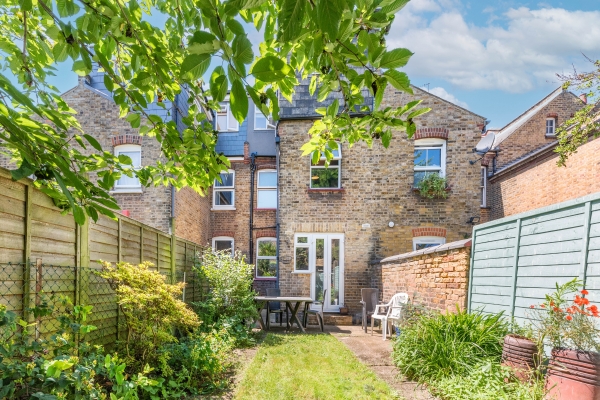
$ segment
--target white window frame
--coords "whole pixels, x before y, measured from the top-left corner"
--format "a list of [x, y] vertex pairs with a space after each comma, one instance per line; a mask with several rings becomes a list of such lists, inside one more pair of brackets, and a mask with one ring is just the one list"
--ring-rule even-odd
[[[132, 167], [137, 170], [141, 168], [142, 154], [142, 150], [141, 145], [133, 144], [122, 144], [114, 147], [114, 154], [117, 158], [121, 153], [139, 152], [140, 156], [140, 165]], [[117, 180], [115, 182], [113, 190], [116, 192], [125, 193], [142, 193], [142, 185], [136, 177], [137, 183], [136, 185], [119, 185]]]
[[[446, 238], [444, 237], [430, 236], [421, 236], [419, 237], [414, 237], [413, 240], [413, 251], [417, 251], [417, 245], [420, 244], [436, 244], [441, 245], [446, 243]], [[425, 249], [420, 249], [423, 250]]]
[[423, 167], [414, 165], [414, 157], [413, 160], [413, 183], [414, 181], [414, 173], [419, 172], [430, 172], [437, 171], [441, 177], [446, 177], [446, 152], [447, 142], [445, 139], [433, 138], [428, 138], [426, 139], [419, 139], [414, 141], [414, 149], [413, 153], [418, 149], [428, 150], [429, 149], [441, 149], [440, 158], [440, 167], [435, 167], [427, 166]]
[[[552, 137], [556, 136], [556, 118], [546, 118], [545, 136]], [[552, 121], [552, 133], [549, 133], [549, 126], [548, 122], [551, 121]]]
[[[338, 153], [336, 156], [334, 153], [334, 157], [330, 160], [332, 161], [336, 160], [339, 163], [336, 165], [329, 165], [328, 168], [331, 169], [338, 169], [338, 182], [337, 187], [323, 188], [312, 188], [313, 178], [312, 180], [313, 173], [313, 169], [326, 169], [326, 166], [314, 165], [312, 164], [312, 160], [313, 159], [309, 160], [310, 165], [309, 188], [315, 190], [322, 190], [341, 189], [341, 174], [342, 154], [341, 147], [338, 142], [338, 148], [336, 149]], [[320, 161], [326, 160], [325, 154], [322, 154]]]
[[481, 207], [487, 207], [487, 167], [482, 165], [481, 170], [480, 182], [481, 198]]
[[233, 237], [221, 236], [217, 236], [219, 237], [213, 237], [212, 240], [212, 247], [213, 251], [216, 251], [216, 242], [219, 241], [231, 241], [231, 246], [232, 256], [236, 255], [235, 254], [235, 241]]
[[[217, 121], [216, 122], [217, 130], [220, 132], [239, 132], [239, 124], [237, 120], [233, 116], [231, 110], [230, 103], [227, 101], [220, 104], [221, 109], [216, 111], [216, 117]], [[225, 114], [227, 116], [226, 121], [227, 119], [227, 126], [224, 128], [219, 126], [218, 121], [220, 113], [221, 115]]]
[[[273, 169], [266, 169], [257, 171], [257, 209], [277, 209], [277, 197], [278, 195], [277, 190], [277, 186], [260, 186], [260, 173], [276, 173], [276, 183], [278, 179], [277, 170]], [[262, 207], [259, 203], [259, 192], [275, 192], [276, 198], [276, 202], [275, 207]]]
[[[298, 233], [294, 235], [294, 256], [293, 273], [302, 274], [310, 274], [313, 272], [314, 268], [311, 261], [311, 256], [312, 252], [316, 251], [314, 241], [311, 234], [307, 233]], [[296, 269], [296, 248], [308, 248], [308, 270], [300, 270]], [[307, 243], [298, 243], [298, 237], [307, 237]]]
[[[265, 116], [262, 112], [262, 111], [258, 106], [254, 105], [255, 112], [254, 113], [254, 130], [256, 131], [267, 130], [271, 130], [275, 129], [275, 126], [270, 116]], [[256, 115], [259, 114], [266, 118], [266, 127], [258, 127], [256, 123], [257, 121]]]
[[[233, 186], [216, 186], [219, 180], [215, 179], [213, 186], [213, 210], [235, 210], [235, 170], [228, 170], [227, 173], [233, 175]], [[222, 191], [232, 191], [232, 205], [217, 205], [216, 200], [218, 193]]]
[[274, 241], [277, 247], [277, 243], [276, 238], [272, 237], [262, 237], [258, 239], [257, 238], [256, 253], [256, 254], [255, 277], [259, 279], [276, 279], [277, 277], [277, 271], [275, 276], [259, 276], [258, 273], [258, 260], [264, 259], [269, 260], [277, 260], [277, 256], [260, 256], [259, 254], [260, 242], [267, 241]]

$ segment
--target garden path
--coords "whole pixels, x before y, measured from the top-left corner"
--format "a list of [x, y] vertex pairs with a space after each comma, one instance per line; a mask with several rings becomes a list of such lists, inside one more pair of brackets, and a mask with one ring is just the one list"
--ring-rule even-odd
[[[325, 326], [325, 331], [331, 334], [343, 343], [356, 355], [359, 360], [365, 364], [377, 374], [379, 378], [383, 380], [400, 394], [404, 398], [408, 400], [434, 400], [437, 398], [430, 394], [428, 390], [418, 385], [414, 382], [404, 380], [398, 376], [398, 372], [391, 359], [392, 345], [391, 339], [383, 342], [381, 332], [376, 330], [373, 336], [369, 333], [365, 334], [361, 326]], [[309, 332], [316, 332], [312, 328]]]

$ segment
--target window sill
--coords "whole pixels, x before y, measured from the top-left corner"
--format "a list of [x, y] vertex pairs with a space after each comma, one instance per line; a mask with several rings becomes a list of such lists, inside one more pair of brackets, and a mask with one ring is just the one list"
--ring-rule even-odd
[[275, 211], [278, 209], [276, 208], [254, 208], [254, 211]]
[[213, 211], [234, 211], [237, 209], [234, 207], [214, 207], [209, 210]]
[[346, 190], [343, 188], [309, 188], [308, 187], [307, 192], [311, 193], [326, 192], [343, 192]]
[[[420, 189], [417, 187], [412, 186], [414, 187], [411, 188], [413, 192], [420, 193]], [[452, 188], [452, 186], [447, 186], [445, 189], [446, 192], [451, 192]]]
[[143, 192], [144, 191], [140, 188], [132, 188], [130, 189], [114, 189], [110, 191], [109, 190], [109, 194], [142, 194]]
[[545, 134], [545, 138], [550, 139], [555, 139], [557, 138], [556, 134], [551, 135], [547, 134]]
[[292, 274], [310, 274], [313, 272], [311, 271], [293, 271]]
[[257, 281], [275, 281], [278, 279], [275, 277], [255, 277], [254, 280]]

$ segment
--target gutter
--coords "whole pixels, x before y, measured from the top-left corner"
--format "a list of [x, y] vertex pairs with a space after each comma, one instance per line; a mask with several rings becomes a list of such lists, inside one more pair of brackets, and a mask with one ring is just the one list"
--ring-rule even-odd
[[280, 121], [278, 120], [276, 124], [275, 134], [276, 154], [276, 163], [277, 183], [276, 224], [276, 288], [279, 289], [280, 288], [279, 284], [280, 280], [279, 276], [280, 266], [279, 268], [280, 260], [280, 250], [279, 252], [280, 244], [280, 187], [279, 183], [280, 181], [279, 177], [280, 161], [280, 144], [279, 127]]
[[250, 190], [249, 213], [249, 262], [254, 264], [253, 251], [253, 231], [254, 229], [253, 224], [254, 202], [254, 186], [256, 166], [256, 153], [252, 153], [250, 156]]

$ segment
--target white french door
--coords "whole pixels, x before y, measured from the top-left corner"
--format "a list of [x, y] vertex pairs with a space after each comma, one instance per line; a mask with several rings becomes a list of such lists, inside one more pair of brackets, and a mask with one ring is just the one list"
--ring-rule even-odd
[[[337, 312], [344, 303], [344, 234], [309, 234], [311, 247], [309, 263], [312, 272], [311, 283], [311, 297], [316, 300], [312, 305], [312, 309], [320, 309], [322, 301], [324, 304], [324, 311]], [[327, 289], [324, 298], [323, 295], [324, 289]]]

